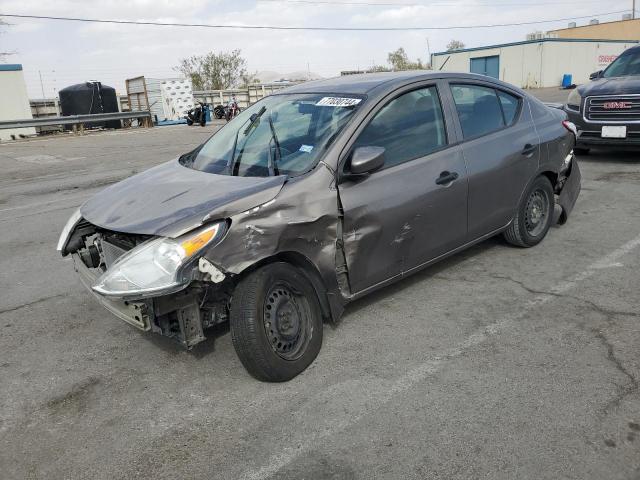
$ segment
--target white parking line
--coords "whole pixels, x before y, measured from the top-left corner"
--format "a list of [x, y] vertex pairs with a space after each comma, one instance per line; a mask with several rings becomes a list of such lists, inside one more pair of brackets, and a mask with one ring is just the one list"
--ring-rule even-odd
[[317, 424], [313, 434], [300, 438], [289, 438], [287, 443], [297, 445], [297, 447], [282, 446], [279, 453], [271, 457], [266, 464], [259, 468], [245, 471], [240, 477], [244, 480], [262, 480], [270, 477], [301, 455], [317, 447], [320, 442], [339, 433], [359, 421], [363, 416], [387, 403], [395, 396], [408, 390], [429, 376], [439, 371], [447, 361], [460, 356], [470, 348], [486, 342], [490, 337], [498, 334], [500, 330], [513, 325], [532, 310], [569, 291], [601, 270], [620, 266], [619, 260], [640, 246], [640, 234], [633, 239], [591, 264], [586, 269], [555, 285], [546, 293], [538, 295], [528, 302], [517, 314], [504, 318], [485, 327], [442, 355], [431, 358], [409, 371], [394, 383], [390, 385], [381, 379], [378, 384], [367, 377], [363, 398], [346, 398], [341, 409], [331, 411], [335, 414], [328, 418], [325, 428]]

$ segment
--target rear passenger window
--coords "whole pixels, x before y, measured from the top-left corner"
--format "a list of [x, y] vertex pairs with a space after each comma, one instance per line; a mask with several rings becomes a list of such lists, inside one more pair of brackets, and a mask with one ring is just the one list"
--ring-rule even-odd
[[379, 146], [385, 148], [385, 168], [427, 155], [447, 145], [446, 133], [440, 101], [435, 86], [412, 91], [397, 97], [380, 110], [362, 132], [354, 144], [354, 148], [362, 146]]
[[502, 91], [498, 91], [498, 95], [500, 100], [504, 115], [504, 118], [507, 125], [508, 126], [512, 125], [515, 121], [518, 110], [519, 104], [519, 99], [512, 95]]
[[481, 136], [501, 129], [514, 123], [519, 108], [519, 99], [514, 96], [492, 88], [475, 85], [452, 85], [451, 89], [465, 139]]

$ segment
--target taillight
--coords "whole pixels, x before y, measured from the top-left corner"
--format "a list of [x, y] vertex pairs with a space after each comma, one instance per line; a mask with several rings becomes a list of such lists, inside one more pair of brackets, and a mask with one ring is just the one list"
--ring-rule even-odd
[[574, 135], [577, 139], [578, 133], [577, 128], [575, 124], [570, 121], [566, 120], [562, 121], [562, 123], [565, 129], [574, 134]]

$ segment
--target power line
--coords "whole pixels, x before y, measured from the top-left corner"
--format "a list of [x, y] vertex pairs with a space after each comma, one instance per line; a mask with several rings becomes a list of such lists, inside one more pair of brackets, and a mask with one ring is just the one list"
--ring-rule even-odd
[[422, 3], [395, 3], [346, 1], [344, 2], [328, 0], [256, 0], [257, 2], [280, 3], [285, 3], [301, 5], [314, 5], [318, 6], [322, 5], [337, 6], [374, 6], [387, 7], [391, 6], [396, 7], [408, 6], [415, 7], [468, 7], [501, 6], [514, 8], [524, 8], [532, 6], [557, 5], [594, 4], [602, 4], [601, 0], [587, 1], [571, 1], [516, 3], [497, 3], [493, 2], [485, 3], [466, 3], [444, 2]]
[[582, 16], [522, 22], [476, 25], [463, 25], [423, 27], [352, 27], [278, 26], [256, 25], [209, 24], [195, 23], [177, 23], [123, 20], [112, 20], [85, 18], [10, 14], [0, 14], [3, 17], [77, 22], [132, 25], [157, 26], [210, 28], [217, 29], [239, 29], [262, 30], [333, 31], [416, 31], [439, 30], [455, 30], [482, 28], [492, 28], [531, 25], [576, 20], [618, 14], [627, 13], [628, 10], [600, 13]]
[[296, 4], [307, 4], [336, 5], [341, 6], [339, 5], [350, 6], [354, 5], [371, 6], [418, 6], [421, 4], [411, 3], [384, 3], [362, 2], [338, 2], [326, 0], [256, 0], [259, 2], [293, 3]]

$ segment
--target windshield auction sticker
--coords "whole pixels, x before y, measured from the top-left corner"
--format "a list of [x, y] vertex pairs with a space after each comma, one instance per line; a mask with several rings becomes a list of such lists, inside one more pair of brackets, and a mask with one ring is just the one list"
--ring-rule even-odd
[[356, 105], [361, 102], [361, 99], [355, 98], [331, 97], [325, 97], [316, 103], [316, 106], [342, 107], [350, 107]]

